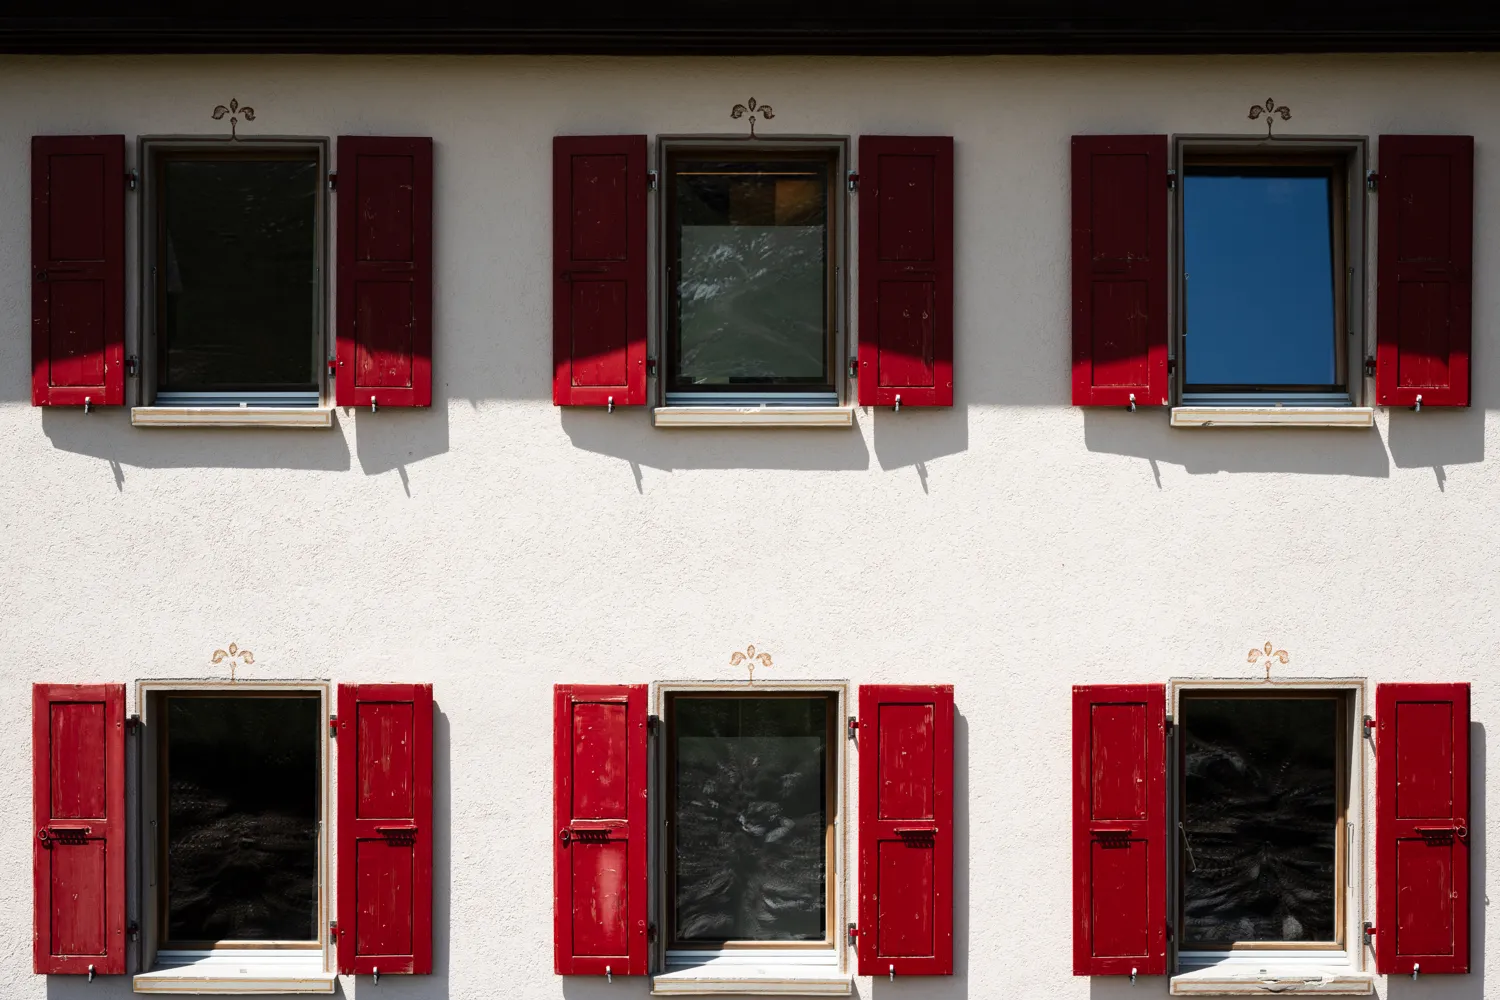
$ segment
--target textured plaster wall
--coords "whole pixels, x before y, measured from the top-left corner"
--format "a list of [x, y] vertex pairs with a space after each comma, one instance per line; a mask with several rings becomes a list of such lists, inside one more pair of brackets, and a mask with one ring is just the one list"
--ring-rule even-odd
[[[955, 683], [958, 703], [957, 970], [951, 981], [856, 982], [861, 998], [1118, 998], [1165, 995], [1165, 981], [1092, 981], [1070, 977], [1069, 686], [1253, 673], [1245, 651], [1269, 639], [1292, 654], [1284, 675], [1474, 681], [1473, 975], [1378, 985], [1391, 1000], [1500, 994], [1500, 935], [1485, 905], [1500, 883], [1487, 860], [1487, 732], [1500, 721], [1494, 670], [1500, 647], [1500, 471], [1485, 453], [1500, 431], [1500, 58], [1449, 57], [891, 60], [203, 58], [0, 59], [0, 706], [0, 810], [0, 998], [123, 998], [128, 981], [49, 980], [31, 975], [29, 684], [220, 676], [208, 655], [233, 640], [255, 652], [254, 677], [433, 681], [437, 698], [436, 975], [341, 983], [346, 996], [467, 1000], [644, 996], [644, 981], [564, 981], [551, 975], [551, 684], [743, 677], [727, 658], [750, 642], [775, 656], [764, 677]], [[1068, 136], [1084, 132], [1258, 132], [1245, 112], [1268, 96], [1294, 109], [1284, 133], [1462, 132], [1476, 135], [1475, 406], [1463, 412], [1382, 413], [1369, 431], [1173, 431], [1164, 412], [1084, 412], [1069, 407]], [[777, 109], [764, 133], [948, 133], [957, 137], [957, 405], [943, 412], [858, 412], [853, 431], [661, 431], [640, 412], [559, 411], [550, 404], [550, 138], [557, 133], [740, 131], [728, 109], [752, 95]], [[135, 430], [124, 411], [43, 411], [29, 407], [29, 138], [33, 133], [218, 134], [210, 110], [233, 96], [258, 111], [245, 135], [419, 134], [436, 138], [435, 388], [430, 412], [340, 413], [328, 432]]]

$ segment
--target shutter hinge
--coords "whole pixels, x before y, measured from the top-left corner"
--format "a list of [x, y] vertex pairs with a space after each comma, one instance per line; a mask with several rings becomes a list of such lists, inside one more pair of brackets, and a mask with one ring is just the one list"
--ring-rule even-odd
[[856, 716], [849, 716], [847, 722], [847, 738], [852, 741], [857, 740], [858, 721]]
[[1177, 365], [1177, 361], [1175, 357], [1168, 359], [1168, 373], [1171, 374], [1175, 373]]
[[327, 361], [328, 376], [331, 378], [336, 378], [336, 373], [337, 363], [335, 358], [329, 358]]
[[336, 190], [336, 185], [337, 171], [330, 171], [327, 176], [328, 190]]
[[1366, 184], [1367, 190], [1374, 192], [1378, 191], [1379, 181], [1379, 174], [1373, 169], [1366, 172]]
[[857, 378], [858, 374], [858, 359], [854, 356], [850, 356], [848, 364], [848, 374], [851, 379]]
[[1376, 358], [1373, 356], [1367, 356], [1364, 362], [1364, 373], [1367, 378], [1372, 378], [1376, 376]]
[[1363, 939], [1365, 946], [1370, 947], [1373, 951], [1374, 947], [1373, 937], [1376, 933], [1376, 929], [1375, 925], [1367, 921], [1363, 923], [1362, 932]]
[[1169, 190], [1175, 190], [1177, 186], [1177, 172], [1174, 168], [1167, 171], [1167, 186]]
[[658, 363], [656, 358], [648, 357], [646, 360], [646, 372], [648, 377], [656, 378], [657, 372], [657, 365]]
[[1166, 932], [1167, 940], [1171, 941], [1175, 939], [1174, 928], [1172, 923], [1169, 919], [1166, 923]]
[[140, 716], [137, 714], [133, 714], [127, 717], [125, 725], [127, 733], [134, 733], [140, 728]]
[[647, 936], [648, 942], [654, 942], [657, 937], [657, 925], [653, 922], [649, 922], [647, 928]]
[[1165, 731], [1169, 734], [1172, 732], [1175, 724], [1173, 716], [1169, 714], [1164, 717]]
[[138, 376], [139, 363], [139, 359], [137, 355], [127, 355], [125, 359], [125, 366], [127, 377], [133, 378]]
[[847, 928], [848, 945], [852, 947], [856, 945], [859, 932], [856, 923], [848, 923]]
[[337, 715], [329, 716], [328, 724], [329, 726], [329, 734], [330, 738], [337, 738], [337, 728], [338, 724]]
[[329, 939], [331, 944], [337, 942], [338, 932], [338, 926], [337, 921], [330, 921], [329, 926]]
[[125, 172], [124, 178], [126, 186], [129, 191], [136, 191], [138, 183], [138, 176], [136, 171], [132, 169]]
[[646, 172], [647, 187], [649, 191], [654, 191], [658, 190], [659, 180], [658, 170], [648, 169]]
[[655, 714], [648, 714], [647, 721], [647, 726], [648, 734], [654, 734], [658, 731], [660, 724], [660, 717]]
[[1364, 738], [1373, 744], [1374, 740], [1376, 722], [1370, 715], [1364, 715], [1362, 728]]
[[856, 171], [849, 171], [847, 177], [847, 187], [849, 192], [857, 192], [861, 175]]
[[139, 937], [140, 926], [138, 922], [134, 920], [130, 920], [127, 924], [127, 933], [131, 941], [136, 941]]

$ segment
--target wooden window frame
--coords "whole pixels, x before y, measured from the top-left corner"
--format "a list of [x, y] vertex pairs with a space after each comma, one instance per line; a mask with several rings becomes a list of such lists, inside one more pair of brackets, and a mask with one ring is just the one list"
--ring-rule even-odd
[[[1172, 198], [1171, 333], [1172, 392], [1179, 405], [1290, 405], [1361, 406], [1368, 397], [1363, 361], [1369, 352], [1365, 303], [1370, 257], [1367, 253], [1365, 172], [1368, 161], [1367, 139], [1361, 136], [1293, 137], [1270, 139], [1263, 137], [1174, 135], [1172, 160], [1177, 178]], [[1239, 167], [1257, 168], [1296, 167], [1330, 170], [1331, 186], [1333, 270], [1345, 279], [1334, 283], [1335, 371], [1342, 382], [1334, 388], [1257, 386], [1249, 383], [1189, 391], [1186, 372], [1187, 284], [1185, 277], [1186, 176], [1193, 167]]]
[[[333, 916], [331, 846], [331, 784], [332, 750], [327, 722], [333, 705], [331, 688], [326, 682], [139, 682], [136, 701], [145, 735], [139, 746], [142, 777], [142, 844], [139, 854], [143, 892], [139, 908], [143, 933], [142, 969], [151, 970], [159, 953], [205, 952], [322, 951], [325, 972], [331, 970], [332, 955], [325, 930]], [[174, 941], [167, 938], [167, 820], [166, 703], [169, 698], [248, 697], [271, 698], [304, 698], [310, 696], [318, 698], [319, 779], [318, 786], [317, 900], [312, 938], [297, 940]]]
[[[663, 135], [657, 137], [657, 175], [660, 179], [655, 236], [649, 259], [656, 269], [655, 344], [652, 354], [658, 361], [656, 406], [744, 405], [753, 396], [755, 403], [775, 404], [780, 396], [790, 405], [812, 396], [834, 395], [831, 405], [845, 405], [850, 398], [846, 360], [854, 351], [848, 328], [848, 297], [851, 291], [848, 268], [850, 207], [853, 201], [847, 180], [850, 169], [850, 139], [846, 136], [794, 135], [755, 139], [752, 145], [744, 135]], [[671, 267], [677, 244], [675, 201], [673, 194], [674, 162], [685, 156], [721, 156], [727, 159], [804, 159], [828, 163], [826, 284], [827, 292], [825, 345], [828, 361], [828, 383], [816, 385], [751, 385], [705, 390], [673, 387], [673, 347], [676, 341], [675, 302]]]
[[276, 405], [266, 397], [301, 395], [305, 390], [239, 388], [216, 391], [183, 390], [205, 398], [200, 402], [157, 402], [161, 366], [158, 354], [163, 342], [159, 330], [165, 281], [163, 171], [167, 160], [204, 159], [267, 160], [284, 158], [287, 153], [311, 155], [316, 161], [316, 197], [313, 256], [315, 275], [313, 334], [309, 361], [317, 406], [329, 405], [334, 389], [327, 376], [327, 360], [333, 353], [329, 300], [332, 288], [329, 231], [332, 207], [328, 185], [331, 157], [330, 141], [325, 137], [273, 136], [235, 140], [197, 136], [143, 136], [138, 139], [137, 161], [141, 166], [141, 196], [139, 234], [139, 320], [134, 353], [139, 357], [138, 405]]

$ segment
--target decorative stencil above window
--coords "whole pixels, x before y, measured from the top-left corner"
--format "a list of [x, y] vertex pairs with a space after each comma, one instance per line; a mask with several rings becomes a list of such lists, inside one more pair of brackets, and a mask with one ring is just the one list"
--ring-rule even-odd
[[231, 125], [231, 140], [237, 139], [237, 122], [241, 116], [248, 122], [255, 120], [255, 110], [248, 106], [241, 107], [236, 98], [232, 98], [228, 105], [218, 105], [213, 109], [212, 118], [217, 121], [222, 120], [227, 114]]

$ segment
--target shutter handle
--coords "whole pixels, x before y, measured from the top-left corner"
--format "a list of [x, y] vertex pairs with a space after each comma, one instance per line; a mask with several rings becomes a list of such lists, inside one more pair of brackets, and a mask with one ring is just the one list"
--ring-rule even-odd
[[561, 843], [565, 846], [571, 841], [571, 831], [567, 828], [565, 828], [560, 831], [559, 836]]

